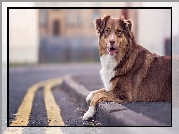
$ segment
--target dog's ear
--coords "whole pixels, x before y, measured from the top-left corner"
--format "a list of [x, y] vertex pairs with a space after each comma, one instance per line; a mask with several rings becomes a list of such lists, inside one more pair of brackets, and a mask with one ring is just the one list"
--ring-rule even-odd
[[95, 24], [96, 30], [99, 32], [97, 33], [102, 33], [108, 20], [110, 19], [110, 15], [106, 15], [103, 19], [99, 18], [100, 19], [96, 19]]
[[133, 21], [130, 19], [126, 21], [128, 24], [129, 29], [131, 32], [132, 29]]
[[122, 27], [124, 31], [128, 36], [128, 37], [132, 37], [132, 24], [133, 24], [132, 20], [128, 19], [130, 20], [125, 20], [123, 15], [121, 15], [119, 19], [119, 22]]
[[133, 21], [131, 19], [127, 20], [123, 18], [125, 17], [122, 15], [121, 14], [119, 21], [120, 24], [124, 27], [124, 26], [128, 27], [131, 32], [132, 29]]

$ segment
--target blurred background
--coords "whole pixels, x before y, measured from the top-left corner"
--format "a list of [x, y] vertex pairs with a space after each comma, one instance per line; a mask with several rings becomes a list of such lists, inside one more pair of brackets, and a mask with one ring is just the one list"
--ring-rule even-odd
[[[135, 35], [137, 43], [143, 46], [151, 51], [161, 55], [171, 55], [171, 47], [172, 49], [172, 55], [179, 55], [179, 2], [2, 2], [2, 62], [3, 66], [2, 73], [2, 102], [6, 102], [7, 98], [7, 61], [12, 65], [55, 63], [60, 63], [60, 67], [62, 63], [75, 62], [95, 62], [99, 63], [98, 48], [98, 37], [95, 30], [94, 22], [96, 18], [102, 17], [106, 14], [111, 14], [112, 17], [119, 17], [122, 13], [126, 19], [132, 19], [134, 23], [132, 29]], [[47, 72], [48, 77], [42, 76], [43, 69], [39, 67], [39, 70], [32, 72], [32, 71], [16, 70], [23, 80], [16, 85], [25, 85], [27, 82], [22, 82], [25, 78], [41, 81], [40, 76], [45, 79], [49, 77], [60, 76], [59, 72], [55, 72], [59, 66], [55, 67], [53, 66]], [[9, 44], [7, 44], [7, 7], [59, 7], [59, 9], [9, 9]], [[172, 102], [178, 102], [179, 89], [178, 84], [178, 73], [173, 72], [173, 79], [174, 83], [172, 91], [176, 96], [176, 101]], [[120, 7], [172, 7], [172, 31], [171, 29], [171, 9], [120, 9]], [[60, 9], [60, 7], [76, 7], [119, 7], [119, 9]], [[7, 111], [6, 103], [2, 103], [3, 108], [2, 114], [3, 120], [2, 124], [4, 131], [7, 126]], [[178, 131], [177, 125], [179, 120], [178, 115], [178, 110], [174, 109], [172, 112], [174, 113], [173, 118], [173, 128]], [[13, 82], [16, 83], [18, 78], [15, 75]], [[48, 72], [53, 69], [55, 73], [52, 75]], [[177, 72], [179, 64], [175, 65]], [[29, 77], [30, 74], [35, 75], [35, 77]], [[133, 128], [127, 130], [134, 132]], [[159, 132], [158, 128], [152, 130]], [[166, 129], [161, 131], [167, 133]], [[64, 68], [69, 67], [68, 63]], [[9, 50], [7, 49], [7, 45], [9, 45]], [[136, 132], [140, 133], [136, 128]], [[48, 66], [45, 65], [45, 70]], [[171, 31], [173, 33], [171, 38]], [[22, 75], [24, 71], [25, 75]], [[25, 73], [28, 72], [28, 75]]]
[[[130, 2], [110, 3], [110, 6], [119, 7], [118, 9], [60, 9], [60, 7], [67, 6], [72, 6], [68, 4], [61, 2], [30, 2], [23, 4], [32, 7], [59, 7], [59, 9], [9, 9], [9, 61], [10, 65], [15, 64], [31, 64], [48, 63], [81, 62], [99, 62], [98, 47], [98, 37], [95, 30], [94, 23], [95, 19], [98, 18], [104, 17], [104, 15], [109, 14], [113, 17], [119, 17], [121, 14], [125, 16], [126, 19], [132, 19], [134, 23], [132, 29], [136, 38], [136, 42], [141, 45], [148, 49], [152, 52], [156, 53], [160, 55], [171, 55], [171, 47], [172, 49], [174, 54], [179, 54], [179, 48], [177, 44], [179, 43], [178, 32], [178, 28], [174, 29], [176, 31], [172, 39], [173, 39], [172, 46], [171, 45], [171, 9], [120, 9], [120, 7], [126, 6], [129, 7], [137, 6], [138, 7], [143, 7], [147, 6], [147, 3], [143, 2], [138, 3]], [[98, 7], [105, 6], [107, 7], [109, 3], [101, 3], [91, 2], [87, 5], [92, 7], [96, 6]], [[79, 3], [79, 6], [83, 6], [85, 3]], [[3, 61], [7, 60], [4, 57]]]

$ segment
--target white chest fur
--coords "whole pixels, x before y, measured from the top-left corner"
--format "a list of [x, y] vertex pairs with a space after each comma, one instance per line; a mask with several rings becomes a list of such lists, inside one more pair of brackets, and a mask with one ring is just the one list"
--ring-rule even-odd
[[100, 58], [101, 63], [102, 67], [102, 69], [100, 71], [102, 81], [104, 85], [106, 91], [109, 91], [111, 89], [112, 83], [110, 82], [111, 78], [113, 78], [115, 75], [114, 69], [117, 65], [117, 62], [114, 56], [108, 55], [110, 54], [105, 55], [103, 54]]

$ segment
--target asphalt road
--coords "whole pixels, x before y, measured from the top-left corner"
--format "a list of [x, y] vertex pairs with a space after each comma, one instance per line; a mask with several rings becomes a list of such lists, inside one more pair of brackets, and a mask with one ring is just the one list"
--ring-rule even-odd
[[[103, 85], [100, 79], [99, 71], [100, 69], [100, 64], [62, 64], [60, 65], [42, 65], [38, 66], [18, 67], [13, 67], [9, 68], [9, 110], [8, 108], [9, 114], [9, 125], [14, 126], [13, 121], [21, 114], [18, 110], [22, 103], [24, 98], [28, 91], [31, 86], [42, 81], [45, 81], [54, 78], [59, 77], [63, 78], [64, 75], [71, 74], [74, 80], [83, 85], [89, 90], [93, 90], [100, 89]], [[28, 118], [28, 123], [24, 126], [54, 126], [52, 125], [62, 126], [59, 120], [59, 124], [52, 124], [49, 122], [54, 122], [53, 118], [57, 119], [61, 117], [65, 126], [86, 126], [93, 125], [91, 126], [102, 125], [96, 121], [86, 122], [82, 120], [82, 117], [85, 112], [85, 109], [81, 107], [74, 101], [75, 99], [69, 93], [65, 92], [63, 88], [60, 85], [56, 86], [52, 84], [51, 88], [53, 98], [57, 104], [56, 109], [50, 109], [46, 108], [54, 106], [53, 105], [50, 99], [45, 102], [45, 98], [44, 92], [46, 86], [45, 85], [37, 87], [34, 96], [31, 108], [28, 115], [28, 112], [26, 112], [30, 106], [29, 103], [30, 99], [23, 105], [29, 105], [23, 107], [27, 115], [22, 118]], [[141, 103], [131, 103], [126, 105], [130, 109], [139, 113], [141, 113], [151, 118], [159, 120], [168, 124], [171, 124], [171, 105], [161, 104], [156, 103], [149, 105]], [[54, 111], [58, 111], [58, 108], [60, 108], [59, 116], [53, 113], [51, 118], [48, 114]], [[20, 119], [21, 124], [15, 125], [20, 126], [25, 122], [25, 119]], [[50, 105], [46, 107], [46, 103]], [[161, 110], [156, 110], [160, 107]], [[53, 116], [57, 116], [58, 117], [53, 117]]]
[[[26, 134], [36, 133], [37, 134], [58, 132], [62, 131], [65, 133], [69, 134], [77, 132], [78, 134], [91, 133], [97, 133], [107, 134], [112, 133], [116, 134], [120, 132], [125, 134], [134, 133], [143, 133], [144, 131], [149, 134], [150, 133], [169, 133], [173, 134], [178, 132], [178, 123], [179, 119], [178, 114], [179, 109], [176, 107], [172, 108], [173, 119], [172, 128], [145, 128], [145, 130], [141, 128], [135, 127], [137, 128], [129, 128], [121, 127], [123, 128], [107, 127], [94, 128], [88, 127], [57, 127], [22, 127], [7, 127], [7, 123], [12, 121], [14, 119], [14, 115], [17, 111], [18, 107], [19, 107], [24, 96], [30, 86], [40, 82], [41, 81], [47, 80], [52, 78], [59, 77], [63, 76], [67, 74], [84, 74], [86, 75], [94, 73], [98, 73], [100, 69], [100, 64], [64, 64], [60, 65], [48, 65], [17, 67], [9, 67], [9, 79], [6, 83], [7, 77], [7, 72], [6, 67], [3, 67], [2, 72], [2, 128], [2, 132], [7, 132], [11, 131], [12, 132], [21, 131], [21, 133]], [[57, 103], [61, 107], [66, 107], [63, 103], [68, 101], [68, 107], [70, 107], [76, 108], [75, 114], [74, 121], [72, 117], [72, 121], [71, 124], [73, 125], [74, 122], [81, 118], [79, 115], [83, 112], [82, 109], [79, 109], [77, 104], [73, 103], [73, 99], [64, 92], [58, 87], [53, 89], [53, 94]], [[34, 98], [34, 102], [38, 102], [33, 104], [33, 108], [39, 109], [35, 117], [33, 115], [37, 112], [32, 109], [30, 120], [33, 120], [33, 117], [39, 118], [41, 118], [41, 114], [45, 111], [40, 107], [43, 107], [44, 103], [41, 98], [44, 98], [38, 96], [42, 96], [43, 89], [39, 89]], [[66, 113], [69, 110], [65, 111], [63, 108], [62, 117], [67, 118], [65, 121], [66, 124], [70, 125], [69, 119]], [[43, 125], [47, 125], [47, 116], [43, 117], [45, 121], [42, 120]], [[6, 102], [6, 95], [9, 100], [9, 106]], [[60, 93], [64, 97], [58, 97]], [[39, 121], [34, 124], [39, 125]], [[58, 101], [58, 99], [64, 101]], [[78, 126], [81, 122], [79, 121]], [[8, 95], [6, 93], [9, 91]], [[76, 111], [79, 111], [78, 114]], [[92, 88], [89, 90], [93, 90]], [[34, 125], [33, 123], [30, 125]], [[8, 115], [6, 115], [9, 114], [9, 118]]]
[[[67, 74], [85, 74], [98, 73], [100, 68], [100, 64], [59, 64], [57, 65], [47, 65], [19, 67], [10, 67], [9, 70], [9, 81], [8, 88], [9, 94], [8, 92], [9, 105], [8, 109], [9, 113], [9, 125], [12, 125], [11, 124], [17, 115], [18, 109], [20, 106], [28, 89], [33, 85], [42, 81], [43, 81], [58, 77], [62, 77]], [[95, 122], [96, 121], [90, 122], [85, 122], [81, 120], [83, 113], [84, 115], [85, 110], [81, 108], [74, 102], [72, 97], [70, 96], [59, 87], [55, 87], [52, 89], [52, 93], [58, 106], [60, 107], [61, 111], [61, 115], [65, 126], [82, 126], [95, 125], [99, 125], [99, 123]], [[27, 125], [28, 126], [48, 126], [47, 112], [45, 108], [44, 95], [44, 88], [42, 87], [37, 90], [37, 91], [34, 96], [31, 113], [30, 112], [29, 121]]]

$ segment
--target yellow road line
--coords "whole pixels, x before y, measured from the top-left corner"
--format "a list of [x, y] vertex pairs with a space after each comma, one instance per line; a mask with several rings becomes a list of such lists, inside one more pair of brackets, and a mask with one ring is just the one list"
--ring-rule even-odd
[[33, 101], [35, 94], [35, 93], [37, 90], [38, 89], [42, 86], [43, 86], [44, 82], [39, 82], [41, 83], [36, 84], [29, 88], [20, 106], [16, 115], [15, 119], [10, 126], [27, 126], [30, 114], [32, 107]]
[[[27, 126], [30, 115], [30, 113], [31, 111], [34, 98], [36, 92], [39, 88], [45, 86], [43, 85], [48, 85], [48, 83], [52, 83], [50, 84], [51, 86], [61, 84], [62, 80], [61, 78], [54, 78], [56, 79], [50, 79], [46, 81], [43, 81], [34, 85], [31, 86], [28, 90], [20, 106], [16, 115], [15, 120], [13, 120], [10, 126]], [[60, 79], [60, 81], [58, 80]]]
[[[45, 105], [46, 107], [49, 124], [49, 126], [64, 126], [64, 123], [61, 117], [60, 113], [60, 109], [56, 103], [51, 91], [51, 88], [54, 86], [59, 85], [62, 83], [62, 79], [60, 78], [56, 78], [54, 79], [50, 79], [46, 81], [43, 81], [34, 85], [33, 85], [28, 89], [22, 102], [19, 108], [14, 121], [13, 120], [10, 126], [27, 126], [31, 111], [34, 98], [36, 92], [39, 88], [44, 86], [45, 87], [44, 91], [44, 95]], [[24, 128], [22, 127], [7, 127], [4, 133], [5, 134], [22, 134]], [[50, 134], [54, 132], [58, 132], [60, 134], [62, 133], [62, 131], [59, 127], [58, 129], [53, 128], [50, 128], [46, 129], [46, 134]]]
[[62, 83], [62, 79], [58, 78], [60, 79], [57, 79], [46, 84], [44, 88], [44, 98], [46, 110], [47, 111], [48, 123], [49, 126], [63, 126], [65, 125], [62, 119], [60, 109], [58, 105], [56, 104], [55, 100], [51, 91], [52, 87], [53, 87]]

